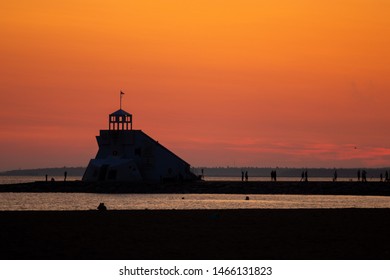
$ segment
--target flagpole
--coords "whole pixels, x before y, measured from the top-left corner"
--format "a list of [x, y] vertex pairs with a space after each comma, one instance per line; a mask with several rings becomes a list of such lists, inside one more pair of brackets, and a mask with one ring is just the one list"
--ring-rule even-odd
[[124, 92], [120, 91], [120, 109], [122, 109], [122, 97], [124, 94]]
[[122, 109], [122, 91], [120, 91], [120, 109]]

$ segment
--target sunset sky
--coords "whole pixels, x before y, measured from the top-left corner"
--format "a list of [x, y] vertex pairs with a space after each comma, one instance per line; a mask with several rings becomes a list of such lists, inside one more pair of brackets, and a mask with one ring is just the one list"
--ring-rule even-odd
[[108, 114], [119, 108], [119, 91], [124, 91], [123, 108], [133, 114], [133, 128], [142, 130], [194, 166], [365, 167], [390, 166], [390, 0], [272, 0], [239, 0], [175, 0], [109, 1], [93, 0], [41, 1], [2, 1], [0, 7], [0, 171], [21, 168], [84, 166], [95, 156], [98, 148], [95, 138], [99, 130], [108, 128]]

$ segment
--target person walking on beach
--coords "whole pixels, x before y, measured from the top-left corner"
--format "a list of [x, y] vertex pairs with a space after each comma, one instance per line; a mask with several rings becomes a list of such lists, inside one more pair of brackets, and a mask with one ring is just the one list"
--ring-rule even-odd
[[244, 175], [245, 177], [244, 172], [245, 171], [241, 171], [241, 178], [243, 182], [244, 180]]
[[64, 181], [66, 181], [67, 177], [67, 171], [65, 171], [64, 174]]
[[304, 179], [304, 175], [305, 177], [304, 172], [305, 171], [302, 171], [301, 176], [301, 180], [299, 181], [303, 181]]
[[389, 175], [387, 170], [385, 173], [385, 182], [388, 182], [389, 180]]
[[276, 170], [272, 172], [274, 172], [273, 176], [274, 174], [274, 181], [276, 182], [277, 181], [277, 177]]
[[248, 171], [246, 171], [245, 174], [245, 180], [248, 181]]
[[45, 180], [47, 183], [48, 179], [48, 174], [46, 174], [45, 176]]
[[335, 181], [333, 182], [337, 181], [337, 170], [335, 170], [334, 173], [333, 181]]
[[360, 180], [360, 168], [357, 172], [357, 176], [359, 182]]
[[365, 170], [362, 171], [362, 177], [361, 175], [362, 179], [362, 182], [367, 182], [367, 178], [366, 180], [367, 176], [366, 178], [367, 175]]
[[308, 173], [306, 169], [304, 174], [305, 178], [305, 182], [308, 182]]
[[380, 182], [383, 182], [383, 175], [384, 174], [380, 173]]

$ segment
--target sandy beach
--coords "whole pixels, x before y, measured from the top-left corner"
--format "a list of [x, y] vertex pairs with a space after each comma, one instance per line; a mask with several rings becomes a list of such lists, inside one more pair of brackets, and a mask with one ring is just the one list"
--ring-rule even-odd
[[32, 211], [0, 212], [0, 223], [2, 227], [0, 234], [0, 259], [7, 259], [390, 259], [390, 209], [321, 209], [299, 210], [291, 209], [287, 210], [161, 210], [107, 211]]

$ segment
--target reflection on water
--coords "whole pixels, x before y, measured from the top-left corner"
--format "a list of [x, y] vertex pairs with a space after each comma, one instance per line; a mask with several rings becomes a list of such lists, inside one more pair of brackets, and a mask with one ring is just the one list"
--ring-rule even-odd
[[248, 195], [250, 200], [245, 200], [246, 195], [232, 194], [98, 194], [76, 193], [0, 193], [0, 210], [87, 210], [96, 209], [100, 202], [104, 202], [108, 209], [124, 210], [139, 209], [281, 209], [304, 208], [390, 208], [390, 197], [368, 196], [345, 196], [323, 195]]
[[[64, 193], [0, 193], [0, 210], [88, 210], [96, 208], [100, 202], [104, 202], [108, 209], [226, 209], [256, 209], [321, 208], [390, 208], [390, 197], [368, 196], [345, 196], [323, 195], [248, 195], [250, 199], [245, 201], [245, 195], [235, 194], [114, 194], [65, 193]], [[43, 181], [44, 178], [33, 176], [0, 176], [0, 184], [7, 184], [39, 181]], [[206, 181], [240, 181], [241, 177], [206, 177]], [[251, 177], [250, 181], [270, 181], [269, 177]], [[278, 181], [299, 181], [300, 178], [295, 177], [281, 178]], [[333, 178], [308, 178], [312, 181], [331, 181]], [[69, 181], [82, 179], [79, 177], [68, 177]], [[341, 178], [340, 181], [350, 181], [350, 178]], [[55, 177], [55, 180], [63, 180], [63, 177]]]

